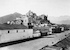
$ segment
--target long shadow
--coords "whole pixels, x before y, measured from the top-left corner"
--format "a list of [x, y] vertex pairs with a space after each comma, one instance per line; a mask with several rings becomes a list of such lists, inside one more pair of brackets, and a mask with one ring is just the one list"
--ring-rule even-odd
[[37, 37], [31, 38], [30, 38], [18, 40], [9, 42], [3, 43], [0, 44], [0, 47], [10, 46], [11, 45], [18, 44], [24, 42], [30, 41], [42, 38], [42, 36]]

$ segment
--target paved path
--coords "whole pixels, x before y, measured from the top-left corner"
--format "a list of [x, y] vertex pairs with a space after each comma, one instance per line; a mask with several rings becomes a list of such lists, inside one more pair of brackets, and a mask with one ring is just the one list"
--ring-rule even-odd
[[[42, 38], [30, 41], [17, 44], [5, 47], [0, 48], [0, 50], [38, 50], [43, 47], [47, 45], [51, 46], [51, 45], [55, 44], [59, 41], [65, 38], [66, 36], [65, 35], [67, 35], [70, 31], [65, 31], [67, 32], [60, 33], [63, 35], [58, 34], [52, 35], [46, 37], [46, 36]], [[67, 34], [65, 34], [65, 33], [66, 33]]]

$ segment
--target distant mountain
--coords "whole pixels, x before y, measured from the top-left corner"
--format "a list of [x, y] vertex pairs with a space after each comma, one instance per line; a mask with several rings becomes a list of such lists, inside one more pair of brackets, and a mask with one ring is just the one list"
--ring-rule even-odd
[[60, 24], [70, 24], [70, 20], [62, 20], [64, 21], [60, 21]]
[[58, 17], [59, 21], [58, 23], [63, 24], [70, 24], [70, 16], [64, 15], [66, 16], [62, 16]]
[[21, 17], [23, 15], [21, 14], [16, 12], [12, 14], [11, 14], [1, 17], [0, 18], [0, 24], [6, 23], [7, 21], [11, 21], [17, 18], [17, 17]]
[[49, 17], [50, 21], [58, 24], [70, 24], [70, 16], [66, 15], [65, 16], [55, 17]]
[[48, 16], [48, 18], [50, 21], [50, 22], [54, 23], [58, 23], [59, 19], [58, 21], [58, 17], [50, 16]]
[[63, 20], [70, 20], [70, 16], [66, 15], [65, 16], [61, 16], [57, 18], [62, 21]]

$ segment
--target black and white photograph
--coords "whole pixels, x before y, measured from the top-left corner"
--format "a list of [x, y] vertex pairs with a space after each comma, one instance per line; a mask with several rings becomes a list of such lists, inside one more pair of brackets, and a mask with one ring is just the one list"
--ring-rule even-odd
[[70, 50], [70, 0], [0, 0], [0, 50]]

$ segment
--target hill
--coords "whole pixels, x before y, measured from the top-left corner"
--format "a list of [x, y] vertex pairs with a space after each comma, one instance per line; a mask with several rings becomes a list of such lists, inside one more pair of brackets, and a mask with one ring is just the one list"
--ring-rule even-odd
[[23, 15], [21, 14], [16, 12], [12, 14], [11, 14], [1, 17], [0, 18], [0, 24], [6, 23], [7, 21], [11, 21], [17, 18], [17, 17], [21, 17]]

